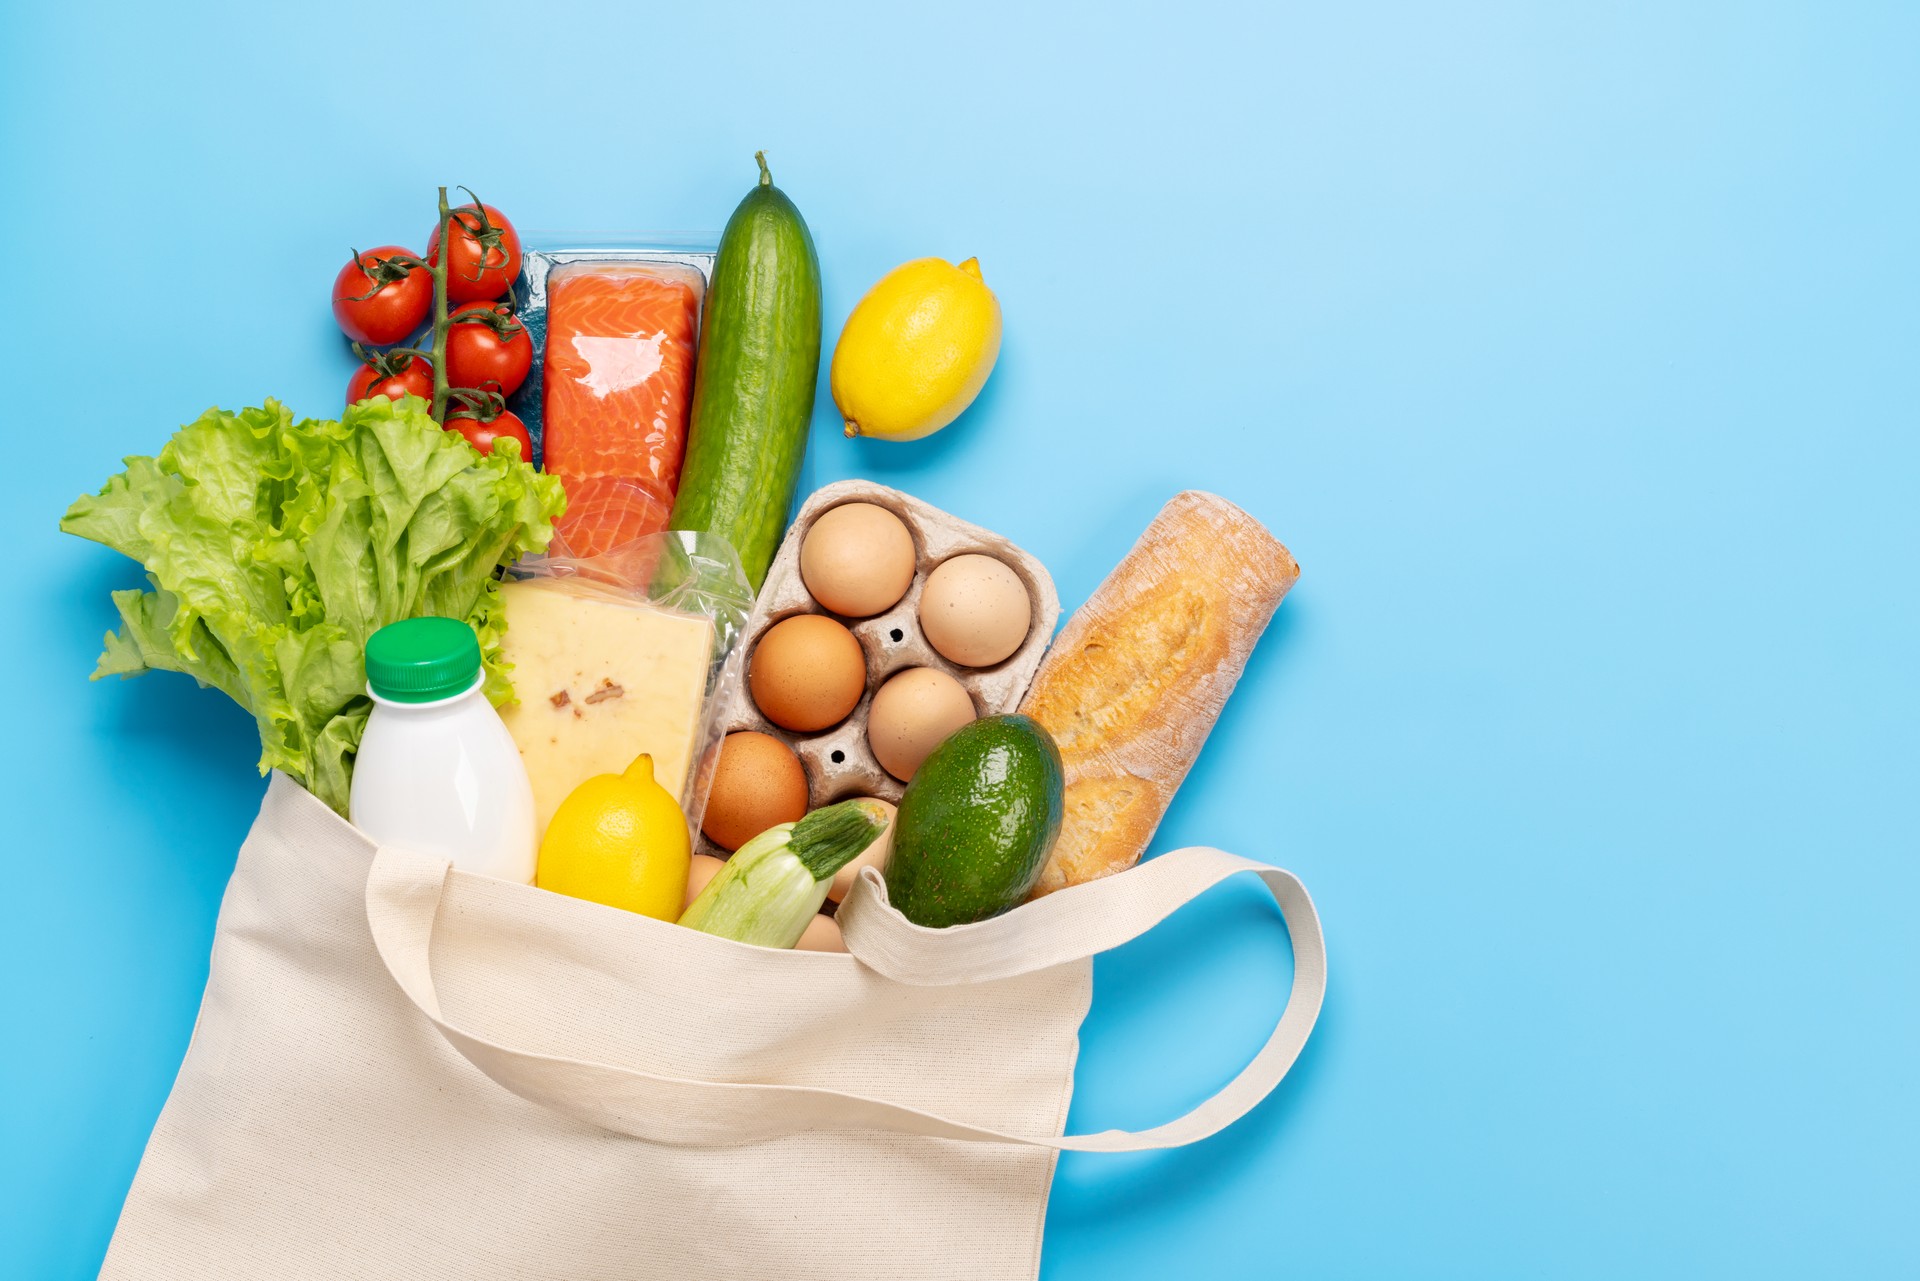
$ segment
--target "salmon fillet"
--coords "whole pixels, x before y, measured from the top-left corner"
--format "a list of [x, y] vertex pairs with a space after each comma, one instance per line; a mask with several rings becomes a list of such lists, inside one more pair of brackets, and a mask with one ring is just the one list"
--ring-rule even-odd
[[689, 420], [702, 280], [693, 269], [663, 264], [589, 263], [560, 266], [549, 277], [543, 408], [545, 470], [560, 477], [569, 495], [568, 509], [557, 524], [557, 534], [571, 556], [593, 557], [634, 538], [666, 530], [677, 487]]

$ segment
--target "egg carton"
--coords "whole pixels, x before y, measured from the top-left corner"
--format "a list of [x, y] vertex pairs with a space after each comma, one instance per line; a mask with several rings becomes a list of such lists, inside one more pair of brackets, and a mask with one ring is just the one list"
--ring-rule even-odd
[[[1056, 587], [1042, 563], [1012, 542], [898, 490], [864, 480], [846, 480], [824, 486], [806, 499], [780, 546], [746, 626], [741, 651], [749, 656], [766, 630], [784, 619], [807, 613], [823, 614], [845, 624], [863, 647], [867, 685], [855, 709], [837, 725], [813, 734], [795, 733], [772, 723], [756, 708], [745, 681], [748, 663], [736, 664], [717, 692], [717, 719], [723, 733], [759, 730], [789, 745], [801, 759], [808, 780], [809, 809], [864, 795], [897, 803], [906, 788], [875, 759], [866, 736], [873, 694], [897, 671], [924, 666], [948, 673], [967, 691], [978, 717], [1013, 711], [1027, 689], [1052, 638], [1060, 610]], [[914, 580], [901, 601], [879, 615], [857, 619], [829, 612], [808, 593], [798, 567], [801, 544], [815, 521], [829, 509], [851, 502], [868, 502], [898, 515], [913, 537], [916, 555]], [[1026, 587], [1032, 606], [1031, 630], [1013, 655], [993, 666], [973, 668], [949, 662], [934, 649], [920, 629], [918, 609], [928, 574], [941, 562], [966, 553], [986, 554], [1006, 564]], [[702, 835], [699, 852], [727, 857]]]

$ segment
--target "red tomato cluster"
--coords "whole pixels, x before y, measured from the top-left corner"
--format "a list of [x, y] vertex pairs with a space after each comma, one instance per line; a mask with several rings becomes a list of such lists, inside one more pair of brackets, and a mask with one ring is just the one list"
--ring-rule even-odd
[[[446, 272], [446, 297], [457, 306], [448, 317], [444, 351], [449, 396], [445, 423], [486, 453], [500, 437], [518, 440], [523, 460], [531, 457], [531, 441], [523, 422], [503, 404], [526, 380], [532, 363], [532, 339], [513, 311], [509, 290], [521, 267], [522, 252], [516, 229], [497, 208], [475, 201], [452, 210]], [[433, 268], [440, 266], [442, 227], [435, 224], [424, 259], [397, 245], [355, 253], [335, 278], [332, 305], [336, 321], [364, 360], [348, 384], [348, 404], [376, 395], [434, 397], [434, 371], [430, 353], [418, 346], [400, 346], [428, 325], [434, 302]], [[360, 344], [392, 350], [367, 353]]]

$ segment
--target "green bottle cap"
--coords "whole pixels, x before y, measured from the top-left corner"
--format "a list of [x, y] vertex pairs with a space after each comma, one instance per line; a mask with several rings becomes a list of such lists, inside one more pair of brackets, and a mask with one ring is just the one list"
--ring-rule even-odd
[[473, 629], [463, 621], [439, 617], [420, 617], [399, 621], [378, 629], [365, 645], [365, 670], [374, 695], [398, 703], [425, 703], [464, 693], [474, 682], [481, 668], [481, 650]]

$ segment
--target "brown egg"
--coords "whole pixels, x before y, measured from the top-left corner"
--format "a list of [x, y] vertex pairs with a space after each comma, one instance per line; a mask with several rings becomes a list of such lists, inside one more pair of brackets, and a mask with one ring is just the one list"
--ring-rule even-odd
[[887, 817], [887, 827], [869, 846], [836, 873], [828, 889], [828, 898], [836, 903], [842, 901], [850, 890], [861, 868], [871, 866], [883, 871], [892, 848], [894, 821], [897, 814], [896, 806], [879, 798], [868, 798], [885, 810]]
[[843, 953], [847, 951], [839, 926], [833, 918], [818, 914], [806, 927], [801, 937], [795, 945], [796, 950]]
[[943, 671], [925, 667], [907, 669], [891, 677], [875, 695], [869, 710], [868, 741], [879, 764], [896, 778], [908, 782], [928, 754], [952, 732], [976, 717], [971, 698], [957, 680]]
[[724, 861], [714, 856], [702, 854], [694, 854], [691, 858], [687, 891], [683, 907], [690, 904], [724, 866]]
[[985, 667], [1001, 662], [1017, 651], [1028, 635], [1032, 620], [1032, 603], [1023, 581], [1006, 564], [990, 556], [964, 553], [939, 564], [929, 576], [918, 607], [921, 630], [935, 650], [950, 661], [969, 667]]
[[815, 520], [802, 542], [799, 560], [802, 578], [810, 595], [828, 610], [850, 617], [869, 617], [889, 609], [905, 595], [913, 580], [916, 567], [913, 538], [899, 516], [876, 504], [856, 502], [834, 507]]
[[756, 707], [774, 723], [793, 732], [809, 733], [829, 728], [845, 718], [855, 708], [865, 690], [866, 674], [865, 657], [858, 641], [844, 625], [823, 615], [803, 614], [784, 619], [763, 633], [750, 659], [748, 682]]
[[722, 744], [700, 830], [717, 845], [732, 851], [771, 827], [803, 817], [807, 810], [808, 790], [804, 769], [795, 753], [781, 741], [761, 732], [744, 731], [729, 734]]

